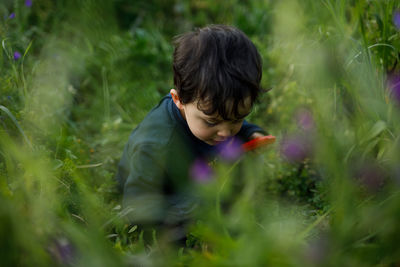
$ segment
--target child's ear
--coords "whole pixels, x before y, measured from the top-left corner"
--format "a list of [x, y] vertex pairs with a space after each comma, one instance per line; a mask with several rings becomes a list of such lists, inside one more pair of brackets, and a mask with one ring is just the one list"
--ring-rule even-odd
[[175, 89], [171, 89], [170, 92], [173, 101], [178, 108], [178, 109], [182, 109], [183, 108], [183, 104], [180, 101], [180, 99], [178, 93]]

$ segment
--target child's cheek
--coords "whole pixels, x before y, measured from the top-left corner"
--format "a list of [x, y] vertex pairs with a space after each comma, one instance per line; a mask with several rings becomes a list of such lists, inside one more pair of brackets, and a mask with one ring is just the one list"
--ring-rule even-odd
[[191, 121], [191, 123], [188, 123], [190, 129], [193, 135], [203, 141], [208, 141], [212, 134], [209, 129], [205, 126], [203, 124], [201, 121]]
[[201, 127], [197, 128], [197, 136], [201, 138], [199, 139], [206, 140], [207, 140], [213, 137], [212, 130], [208, 129], [208, 128], [201, 125], [198, 125]]
[[203, 125], [198, 129], [202, 129], [199, 131], [199, 135], [201, 135], [201, 138], [204, 142], [204, 140], [208, 141], [215, 138], [216, 134], [216, 129], [211, 127], [207, 127]]
[[240, 130], [242, 126], [242, 123], [236, 126], [235, 127], [233, 131], [232, 130], [232, 135], [235, 136]]

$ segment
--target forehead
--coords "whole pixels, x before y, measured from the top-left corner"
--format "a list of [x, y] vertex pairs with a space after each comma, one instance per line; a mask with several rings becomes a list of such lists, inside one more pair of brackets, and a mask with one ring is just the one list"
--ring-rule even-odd
[[231, 100], [226, 101], [222, 107], [224, 114], [219, 114], [220, 107], [213, 107], [211, 102], [207, 101], [196, 101], [195, 104], [198, 110], [203, 113], [207, 117], [214, 118], [224, 120], [232, 120], [244, 118], [246, 116], [250, 113], [252, 106], [252, 102], [250, 97], [235, 102], [234, 99], [229, 99]]

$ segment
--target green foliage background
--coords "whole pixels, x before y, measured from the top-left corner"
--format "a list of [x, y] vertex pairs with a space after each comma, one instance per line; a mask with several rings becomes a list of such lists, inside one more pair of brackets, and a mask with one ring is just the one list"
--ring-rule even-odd
[[[70, 1], [33, 0], [30, 8], [24, 1], [3, 0], [0, 5], [0, 38], [2, 45], [0, 56], [0, 257], [3, 266], [43, 266], [66, 265], [89, 266], [158, 266], [162, 265], [219, 266], [394, 266], [400, 264], [400, 230], [399, 107], [387, 85], [388, 76], [399, 73], [400, 30], [394, 26], [393, 17], [400, 4], [394, 0], [372, 1], [314, 0], [252, 1], [170, 0], [162, 1], [94, 0]], [[114, 180], [117, 163], [131, 131], [157, 102], [173, 87], [171, 61], [173, 37], [194, 28], [217, 23], [234, 25], [244, 31], [257, 46], [264, 61], [262, 87], [272, 89], [261, 97], [249, 119], [277, 136], [278, 143], [266, 150], [246, 157], [233, 165], [217, 164], [215, 181], [200, 186], [207, 204], [191, 229], [187, 245], [179, 247], [155, 236], [153, 244], [145, 244], [142, 232], [125, 220], [126, 210], [121, 210]], [[313, 149], [306, 160], [290, 163], [280, 154], [286, 138], [293, 138], [295, 142], [307, 141]], [[311, 114], [314, 127], [310, 132], [298, 124], [298, 115], [305, 110]], [[21, 58], [14, 60], [14, 52], [20, 52]]]

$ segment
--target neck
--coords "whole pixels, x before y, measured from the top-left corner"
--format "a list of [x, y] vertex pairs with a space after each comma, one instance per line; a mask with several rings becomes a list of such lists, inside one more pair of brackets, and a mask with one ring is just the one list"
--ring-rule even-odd
[[179, 109], [179, 111], [184, 120], [186, 121], [186, 118], [184, 109]]

